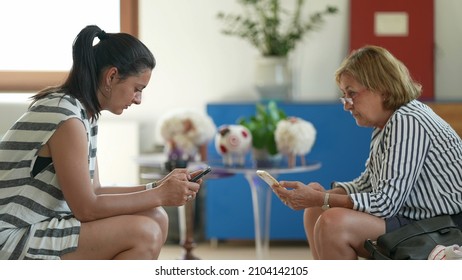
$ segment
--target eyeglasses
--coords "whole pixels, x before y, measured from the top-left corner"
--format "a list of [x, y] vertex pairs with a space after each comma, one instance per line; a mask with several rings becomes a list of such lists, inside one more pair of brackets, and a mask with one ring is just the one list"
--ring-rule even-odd
[[339, 98], [339, 99], [344, 106], [348, 103], [348, 104], [352, 106], [353, 104], [353, 99], [348, 97], [343, 97]]
[[354, 100], [357, 95], [358, 94], [363, 92], [368, 89], [366, 88], [356, 92], [350, 92], [348, 95], [351, 97], [343, 97], [339, 98], [339, 99], [344, 106], [347, 104], [350, 104], [348, 105], [353, 106], [354, 104]]

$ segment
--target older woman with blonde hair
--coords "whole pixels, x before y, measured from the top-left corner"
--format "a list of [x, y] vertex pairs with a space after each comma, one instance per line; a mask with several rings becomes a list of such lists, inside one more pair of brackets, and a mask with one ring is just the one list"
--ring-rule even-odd
[[[417, 100], [421, 92], [421, 86], [412, 79], [405, 65], [384, 48], [376, 46], [366, 46], [351, 53], [343, 62], [335, 74], [335, 79], [343, 95], [340, 99], [345, 109], [351, 113], [358, 126], [374, 128], [372, 133], [369, 157], [366, 162], [364, 171], [354, 180], [347, 182], [332, 182], [332, 188], [326, 191], [324, 187], [314, 182], [306, 185], [300, 182], [279, 182], [284, 188], [277, 189], [277, 195], [290, 207], [297, 210], [304, 209], [304, 224], [311, 251], [315, 259], [356, 259], [360, 257], [369, 257], [363, 246], [365, 239], [376, 240], [378, 236], [396, 229], [413, 221], [447, 214], [462, 228], [462, 140], [446, 121], [442, 119], [426, 105]], [[342, 140], [340, 135], [338, 141], [342, 146]]]

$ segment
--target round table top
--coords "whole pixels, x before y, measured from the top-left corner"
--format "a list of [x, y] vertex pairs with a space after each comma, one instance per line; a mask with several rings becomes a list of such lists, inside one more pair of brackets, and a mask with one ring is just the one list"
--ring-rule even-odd
[[317, 170], [321, 168], [321, 162], [309, 162], [305, 165], [301, 165], [293, 167], [286, 166], [270, 167], [265, 167], [243, 166], [242, 167], [236, 166], [231, 166], [217, 165], [211, 164], [212, 170], [217, 173], [245, 174], [255, 173], [258, 170], [264, 170], [271, 174], [275, 175], [282, 174], [297, 173], [308, 172]]
[[[210, 159], [206, 162], [192, 162], [188, 163], [188, 167], [197, 170], [205, 167], [208, 165], [212, 167], [212, 171], [209, 175], [216, 177], [224, 177], [236, 174], [248, 174], [255, 173], [258, 169], [264, 170], [274, 175], [282, 174], [297, 173], [308, 172], [317, 170], [321, 168], [321, 163], [314, 161], [308, 161], [306, 165], [300, 165], [293, 167], [289, 167], [285, 161], [280, 166], [274, 167], [256, 167], [250, 162], [246, 162], [245, 166], [225, 166], [220, 159], [216, 158], [214, 159]], [[144, 154], [134, 159], [141, 167], [153, 167], [162, 168], [167, 160], [166, 154], [162, 153], [154, 153], [150, 154]]]

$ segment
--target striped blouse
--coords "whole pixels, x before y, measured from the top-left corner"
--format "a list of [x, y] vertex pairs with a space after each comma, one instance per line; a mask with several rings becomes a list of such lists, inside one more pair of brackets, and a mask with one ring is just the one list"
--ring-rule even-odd
[[74, 98], [66, 95], [56, 93], [48, 96], [36, 102], [6, 133], [0, 143], [0, 259], [59, 259], [59, 255], [76, 250], [80, 229], [80, 223], [73, 215], [63, 196], [52, 162], [34, 177], [32, 171], [39, 150], [50, 138], [54, 133], [59, 125], [70, 118], [77, 118], [81, 120], [87, 130], [89, 171], [92, 179], [95, 166], [97, 125], [89, 120], [82, 104]]
[[443, 214], [456, 214], [462, 212], [462, 141], [455, 131], [426, 105], [418, 101], [414, 100], [398, 109], [388, 121], [383, 129], [374, 129], [371, 140], [369, 157], [366, 162], [365, 171], [357, 178], [350, 182], [335, 182], [332, 186], [344, 188], [353, 200], [355, 210], [369, 213], [376, 216], [385, 218], [400, 215], [404, 217], [417, 220]]

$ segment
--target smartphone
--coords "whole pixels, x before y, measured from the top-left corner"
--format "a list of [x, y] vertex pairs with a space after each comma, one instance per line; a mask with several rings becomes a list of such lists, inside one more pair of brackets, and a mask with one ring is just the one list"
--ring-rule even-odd
[[273, 188], [274, 186], [281, 187], [278, 181], [266, 171], [262, 170], [257, 170], [256, 173], [259, 177], [263, 179], [269, 186]]
[[209, 165], [208, 167], [203, 170], [203, 171], [192, 178], [189, 180], [192, 182], [196, 182], [201, 178], [211, 171], [211, 167]]

